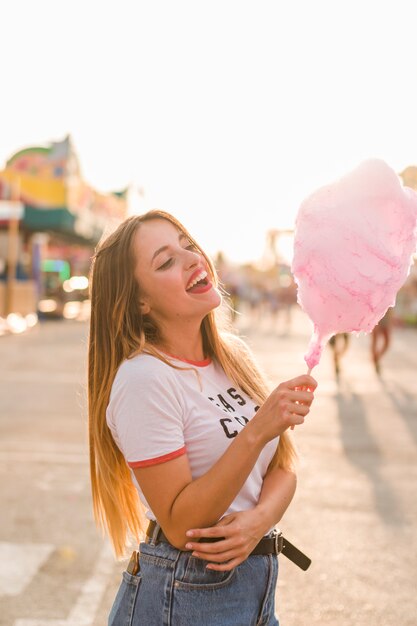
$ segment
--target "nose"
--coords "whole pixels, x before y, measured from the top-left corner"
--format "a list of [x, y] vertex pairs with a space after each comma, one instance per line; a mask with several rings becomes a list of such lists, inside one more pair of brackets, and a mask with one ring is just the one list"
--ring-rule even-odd
[[192, 267], [196, 265], [200, 262], [201, 256], [198, 252], [190, 250], [185, 250], [186, 256], [186, 263], [187, 269]]

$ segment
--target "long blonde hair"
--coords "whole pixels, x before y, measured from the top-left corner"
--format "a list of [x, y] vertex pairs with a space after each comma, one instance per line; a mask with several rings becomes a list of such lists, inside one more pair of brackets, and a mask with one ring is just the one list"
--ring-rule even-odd
[[[122, 361], [146, 350], [158, 358], [162, 358], [156, 347], [160, 338], [158, 327], [148, 317], [141, 314], [139, 303], [139, 286], [134, 276], [135, 256], [133, 246], [133, 238], [141, 224], [152, 219], [166, 219], [189, 239], [206, 260], [213, 283], [218, 286], [216, 271], [211, 261], [186, 230], [174, 217], [164, 211], [154, 210], [142, 215], [129, 217], [111, 234], [98, 244], [92, 260], [90, 275], [91, 314], [88, 347], [88, 406], [90, 469], [94, 517], [98, 527], [109, 534], [117, 557], [124, 556], [130, 533], [138, 543], [144, 530], [144, 512], [131, 477], [131, 472], [107, 425], [106, 411], [114, 378]], [[221, 333], [218, 328], [213, 310], [202, 321], [203, 346], [205, 354], [217, 360], [231, 380], [255, 401], [260, 404], [265, 400], [269, 392], [263, 376], [256, 365], [250, 351], [242, 340], [230, 333]], [[283, 433], [270, 467], [277, 466], [287, 469], [292, 469], [295, 456], [295, 451], [288, 435]]]

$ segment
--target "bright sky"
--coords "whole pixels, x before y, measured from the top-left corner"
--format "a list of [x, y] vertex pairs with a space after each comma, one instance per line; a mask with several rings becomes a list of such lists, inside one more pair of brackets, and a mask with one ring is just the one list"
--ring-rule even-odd
[[318, 186], [332, 181], [368, 157], [381, 157], [398, 171], [417, 162], [417, 41], [413, 0], [209, 0], [88, 1], [16, 0], [3, 6], [0, 45], [1, 75], [0, 133], [0, 166], [16, 150], [31, 144], [43, 144], [71, 133], [86, 180], [102, 191], [121, 188], [132, 182], [146, 192], [140, 209], [161, 208], [175, 214], [211, 254], [222, 248], [231, 260], [258, 259], [263, 252], [266, 229], [292, 227], [300, 201]]

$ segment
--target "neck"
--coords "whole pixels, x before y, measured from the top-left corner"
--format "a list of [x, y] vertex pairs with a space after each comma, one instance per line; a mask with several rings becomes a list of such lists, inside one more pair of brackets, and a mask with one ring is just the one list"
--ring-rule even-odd
[[195, 326], [188, 324], [179, 324], [174, 327], [171, 324], [169, 329], [162, 329], [162, 338], [158, 347], [163, 351], [172, 356], [182, 359], [193, 361], [203, 361], [206, 357], [203, 348], [203, 341], [200, 323]]

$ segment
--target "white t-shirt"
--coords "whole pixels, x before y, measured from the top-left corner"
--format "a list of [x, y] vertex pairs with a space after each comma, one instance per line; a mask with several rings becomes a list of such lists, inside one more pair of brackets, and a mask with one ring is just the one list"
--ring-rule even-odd
[[[231, 383], [218, 363], [209, 359], [199, 362], [185, 362], [172, 358], [173, 365], [192, 369], [178, 370], [150, 355], [141, 354], [121, 363], [114, 380], [106, 413], [107, 423], [114, 439], [131, 469], [162, 463], [187, 453], [193, 480], [205, 474], [223, 454], [234, 439], [256, 412], [257, 406], [247, 395]], [[245, 483], [225, 514], [253, 508], [258, 502], [265, 473], [277, 447], [279, 438], [275, 438], [264, 447]], [[150, 520], [155, 518], [132, 472], [132, 478]]]

